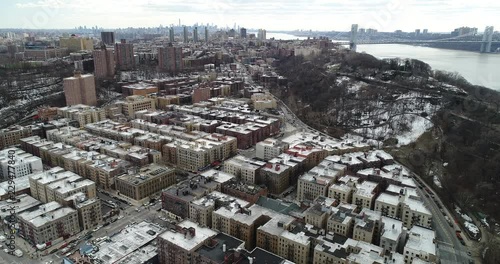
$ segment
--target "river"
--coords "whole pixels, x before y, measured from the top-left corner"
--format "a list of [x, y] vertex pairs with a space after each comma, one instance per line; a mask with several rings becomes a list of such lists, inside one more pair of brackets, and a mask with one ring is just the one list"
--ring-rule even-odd
[[459, 73], [471, 83], [476, 85], [480, 85], [500, 91], [500, 54], [483, 54], [475, 52], [441, 49], [408, 45], [392, 44], [374, 44], [372, 45], [358, 45], [358, 52], [365, 52], [379, 58], [411, 58], [420, 60], [430, 65], [433, 69]]
[[[435, 70], [442, 70], [452, 72], [457, 72], [474, 85], [481, 85], [495, 90], [500, 91], [500, 54], [483, 54], [475, 52], [441, 49], [417, 46], [394, 44], [373, 44], [369, 45], [358, 45], [358, 52], [365, 52], [379, 58], [411, 58], [421, 60], [428, 64]], [[296, 39], [303, 40], [307, 37], [298, 37], [290, 34], [282, 33], [275, 33], [267, 32], [266, 37], [269, 39], [273, 38], [284, 40], [292, 40]]]

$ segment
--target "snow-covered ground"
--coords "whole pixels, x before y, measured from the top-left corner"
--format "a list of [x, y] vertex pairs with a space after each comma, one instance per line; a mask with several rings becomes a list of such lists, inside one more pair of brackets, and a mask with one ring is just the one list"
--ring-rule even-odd
[[422, 117], [416, 116], [412, 116], [409, 118], [414, 119], [409, 122], [410, 126], [411, 126], [409, 131], [398, 134], [394, 137], [398, 139], [398, 144], [402, 145], [406, 145], [411, 143], [417, 140], [420, 136], [431, 128], [433, 127], [433, 125], [431, 121]]

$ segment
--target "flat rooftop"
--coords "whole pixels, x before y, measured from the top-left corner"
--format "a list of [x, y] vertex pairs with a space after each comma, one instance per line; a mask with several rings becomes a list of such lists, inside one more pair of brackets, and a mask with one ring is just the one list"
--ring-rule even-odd
[[41, 202], [32, 197], [27, 194], [23, 194], [16, 196], [16, 199], [19, 199], [19, 202], [8, 199], [6, 200], [0, 201], [0, 218], [3, 219], [8, 215], [10, 215], [10, 208], [14, 207], [15, 209], [16, 214], [18, 215], [31, 208], [41, 205]]
[[413, 226], [409, 231], [409, 236], [405, 248], [409, 248], [420, 251], [425, 252], [429, 254], [436, 255], [436, 246], [434, 242], [435, 236], [435, 232], [432, 230], [417, 226]]
[[217, 235], [216, 232], [208, 228], [201, 227], [197, 224], [189, 220], [185, 220], [177, 225], [181, 228], [195, 228], [195, 235], [193, 236], [187, 235], [186, 237], [182, 232], [178, 232], [174, 230], [168, 230], [161, 234], [160, 237], [165, 240], [187, 251], [190, 251], [201, 244], [206, 240]]
[[241, 240], [223, 233], [219, 233], [208, 243], [209, 245], [206, 244], [196, 250], [197, 253], [217, 263], [224, 263], [226, 253], [223, 250], [223, 245], [226, 244], [226, 252], [231, 249], [244, 248], [244, 241]]
[[105, 263], [114, 263], [122, 259], [138, 249], [154, 240], [164, 229], [156, 224], [148, 223], [144, 221], [133, 225], [130, 225], [124, 229], [118, 234], [112, 237], [111, 238], [111, 242], [105, 242], [99, 245], [100, 249], [94, 256]]

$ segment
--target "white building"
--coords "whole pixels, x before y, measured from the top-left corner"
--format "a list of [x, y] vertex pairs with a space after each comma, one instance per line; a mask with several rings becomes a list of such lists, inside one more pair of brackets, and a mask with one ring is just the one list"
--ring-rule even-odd
[[[9, 176], [13, 178], [18, 178], [23, 177], [30, 174], [39, 172], [43, 171], [43, 167], [42, 162], [40, 158], [32, 155], [21, 150], [17, 148], [11, 148], [0, 151], [0, 181], [4, 181], [9, 179]], [[9, 155], [9, 151], [14, 153]], [[9, 175], [9, 171], [11, 171], [11, 175]]]
[[436, 261], [436, 254], [435, 235], [435, 231], [422, 227], [414, 226], [409, 230], [409, 234], [408, 239], [404, 248], [404, 259], [405, 263], [414, 263], [414, 259], [420, 259], [425, 261], [432, 262]]
[[288, 149], [288, 144], [272, 138], [269, 138], [256, 144], [256, 157], [260, 159], [266, 160], [266, 161], [274, 158], [278, 156], [282, 153], [287, 149]]

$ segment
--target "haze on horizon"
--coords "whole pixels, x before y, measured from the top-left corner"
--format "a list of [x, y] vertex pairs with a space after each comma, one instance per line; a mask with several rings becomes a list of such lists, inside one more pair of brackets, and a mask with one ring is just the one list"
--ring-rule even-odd
[[264, 28], [268, 30], [292, 30], [349, 31], [351, 24], [358, 23], [360, 28], [372, 28], [383, 31], [427, 29], [431, 32], [450, 32], [455, 28], [463, 26], [477, 27], [481, 33], [486, 26], [495, 26], [496, 30], [500, 29], [498, 18], [500, 11], [500, 1], [494, 0], [353, 0], [275, 0], [271, 2], [264, 0], [249, 1], [245, 0], [132, 0], [125, 1], [115, 0], [90, 0], [78, 2], [70, 0], [10, 0], [0, 2], [0, 28], [55, 29], [69, 29], [81, 26], [105, 28], [152, 27], [178, 25], [180, 18], [183, 25], [203, 24], [212, 23], [220, 27], [232, 27], [236, 25], [248, 28]]

